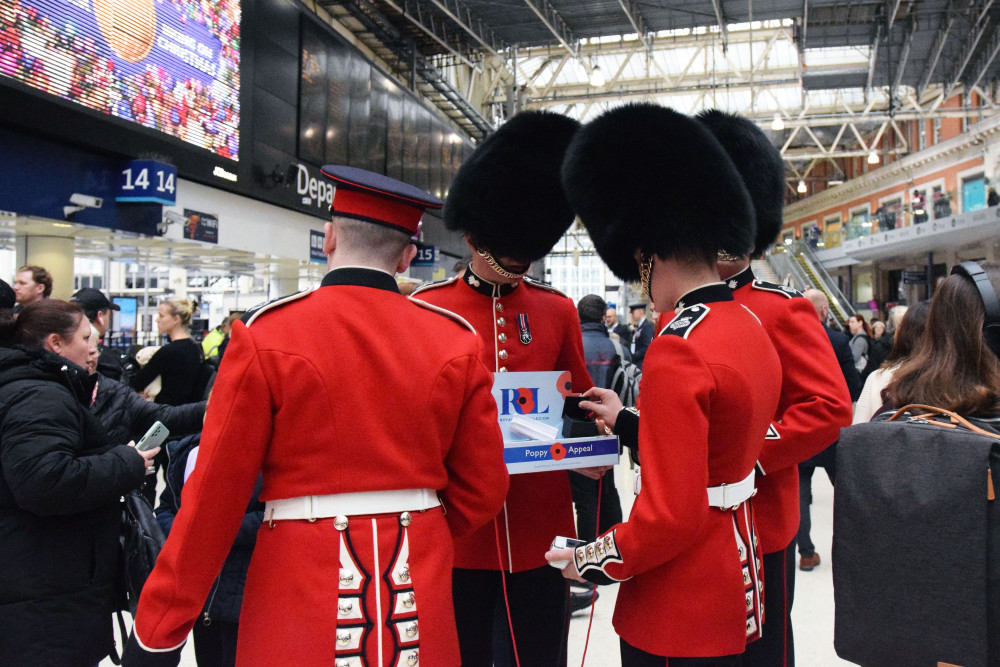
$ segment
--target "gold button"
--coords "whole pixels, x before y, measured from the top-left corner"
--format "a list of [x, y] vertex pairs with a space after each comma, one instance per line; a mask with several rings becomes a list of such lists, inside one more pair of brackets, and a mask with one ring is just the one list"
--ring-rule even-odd
[[755, 535], [753, 539], [753, 543], [755, 548], [758, 547], [758, 539], [756, 535]]
[[498, 354], [499, 358], [502, 360], [506, 360], [508, 357], [508, 352], [505, 350], [500, 350]]
[[400, 581], [408, 581], [410, 577], [410, 573], [408, 568], [408, 564], [404, 564], [398, 574]]
[[412, 515], [408, 512], [403, 512], [400, 516], [400, 524], [405, 527], [409, 526], [412, 521]]
[[503, 312], [504, 308], [502, 304], [500, 303], [496, 303], [496, 308], [497, 312]]
[[344, 531], [348, 526], [348, 518], [343, 515], [338, 515], [334, 520], [334, 526], [336, 530], [340, 531]]
[[353, 603], [349, 601], [344, 600], [338, 602], [338, 607], [340, 614], [345, 615], [349, 614], [353, 609]]
[[351, 642], [351, 634], [348, 632], [337, 632], [337, 644], [341, 646], [348, 646]]
[[409, 609], [413, 607], [415, 603], [415, 596], [413, 592], [410, 592], [403, 598], [402, 603], [403, 607]]
[[505, 367], [500, 367], [499, 370], [499, 372], [506, 372], [509, 370]]
[[506, 343], [507, 341], [507, 336], [505, 333], [501, 333], [498, 337], [498, 341], [501, 343]]
[[497, 325], [501, 327], [505, 326], [506, 322], [506, 320], [502, 317], [501, 317], [497, 319]]
[[411, 638], [416, 636], [418, 631], [418, 626], [417, 622], [412, 622], [406, 626], [405, 631], [406, 636]]
[[407, 665], [411, 667], [415, 665], [419, 662], [419, 655], [418, 651], [413, 651], [407, 655], [406, 660]]
[[348, 585], [354, 582], [354, 573], [349, 570], [341, 568], [339, 578], [341, 585]]

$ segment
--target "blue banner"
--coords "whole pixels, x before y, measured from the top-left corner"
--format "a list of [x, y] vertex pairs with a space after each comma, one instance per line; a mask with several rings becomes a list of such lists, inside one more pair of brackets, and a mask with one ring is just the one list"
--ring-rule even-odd
[[569, 438], [552, 441], [543, 441], [537, 440], [518, 442], [504, 441], [504, 458], [510, 474], [528, 473], [547, 470], [570, 469], [617, 464], [619, 456], [619, 444], [617, 436], [584, 438]]
[[323, 250], [325, 236], [323, 232], [314, 230], [310, 230], [310, 261], [319, 263], [323, 263], [327, 262], [327, 257]]

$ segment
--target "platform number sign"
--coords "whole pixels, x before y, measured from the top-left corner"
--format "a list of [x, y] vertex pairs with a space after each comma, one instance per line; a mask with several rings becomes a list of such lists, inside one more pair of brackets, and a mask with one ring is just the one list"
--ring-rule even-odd
[[434, 266], [437, 258], [437, 254], [436, 247], [432, 245], [426, 245], [417, 243], [417, 253], [412, 263], [413, 266]]
[[116, 200], [120, 202], [148, 202], [172, 205], [176, 204], [177, 173], [177, 167], [150, 160], [133, 160], [122, 170]]

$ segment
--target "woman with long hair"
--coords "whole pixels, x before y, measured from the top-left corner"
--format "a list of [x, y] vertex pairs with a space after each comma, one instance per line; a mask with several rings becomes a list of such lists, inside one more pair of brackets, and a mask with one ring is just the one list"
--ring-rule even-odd
[[923, 301], [908, 309], [894, 335], [890, 351], [882, 365], [868, 376], [856, 406], [852, 423], [856, 424], [868, 421], [879, 412], [885, 401], [882, 396], [883, 390], [891, 380], [895, 371], [912, 353], [923, 336], [930, 308], [930, 302]]
[[0, 351], [0, 564], [0, 665], [50, 665], [91, 667], [107, 656], [113, 646], [112, 623], [119, 566], [120, 495], [140, 486], [158, 448], [143, 453], [128, 445], [110, 446], [103, 426], [88, 410], [94, 385], [85, 367], [94, 350], [90, 341], [91, 325], [78, 305], [50, 298], [24, 306], [15, 322], [9, 309], [0, 311], [0, 339], [11, 344]]
[[161, 388], [155, 399], [157, 403], [175, 406], [202, 400], [197, 386], [199, 372], [203, 356], [201, 348], [191, 337], [189, 330], [195, 309], [191, 301], [180, 299], [169, 299], [161, 302], [158, 307], [157, 327], [160, 333], [168, 336], [170, 342], [160, 348], [133, 378], [131, 384], [134, 389], [141, 391], [157, 377], [161, 377]]
[[850, 345], [858, 372], [861, 373], [867, 364], [869, 351], [871, 344], [871, 329], [869, 325], [861, 314], [857, 313], [849, 318], [847, 322], [851, 337], [850, 340]]
[[[967, 417], [990, 417], [1000, 415], [1000, 360], [988, 346], [983, 335], [985, 308], [979, 290], [967, 276], [953, 273], [936, 288], [928, 317], [925, 334], [914, 352], [895, 372], [883, 395], [889, 405], [897, 408], [912, 404], [921, 404], [947, 409]], [[1000, 265], [984, 262], [981, 266], [996, 292], [1000, 292]]]

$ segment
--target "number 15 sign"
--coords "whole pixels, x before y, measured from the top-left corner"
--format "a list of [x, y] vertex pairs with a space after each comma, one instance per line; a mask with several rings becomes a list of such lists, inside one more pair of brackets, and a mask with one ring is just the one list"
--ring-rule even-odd
[[173, 206], [176, 202], [176, 190], [177, 170], [175, 166], [169, 165], [151, 160], [132, 160], [126, 169], [122, 170], [116, 200], [120, 202], [149, 202]]

